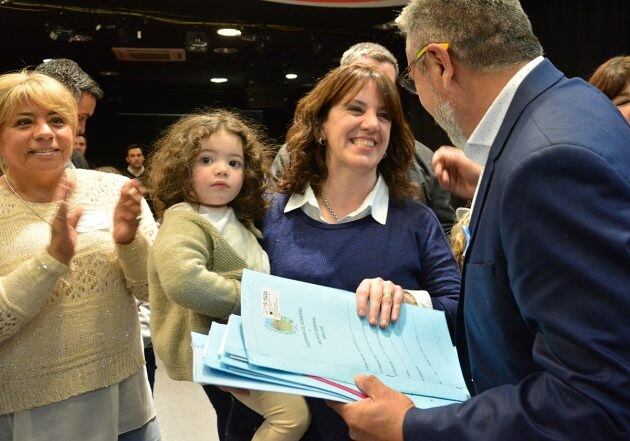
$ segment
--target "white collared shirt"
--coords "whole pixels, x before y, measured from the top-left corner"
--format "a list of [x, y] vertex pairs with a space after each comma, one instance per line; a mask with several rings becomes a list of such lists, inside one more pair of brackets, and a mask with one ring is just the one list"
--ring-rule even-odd
[[[389, 190], [383, 178], [379, 175], [376, 184], [372, 190], [357, 209], [340, 219], [336, 223], [344, 223], [362, 219], [370, 215], [372, 216], [374, 220], [382, 225], [386, 224], [389, 202]], [[323, 216], [318, 201], [312, 188], [309, 183], [305, 189], [304, 194], [293, 193], [285, 206], [284, 213], [286, 213], [301, 208], [304, 213], [311, 218], [317, 221], [327, 223]], [[426, 290], [405, 290], [413, 296], [419, 306], [432, 309], [432, 303], [430, 295]]]
[[[345, 223], [361, 219], [371, 215], [375, 221], [382, 225], [386, 225], [389, 201], [389, 189], [380, 174], [374, 187], [357, 209], [337, 221], [336, 223]], [[292, 194], [284, 209], [284, 214], [296, 209], [301, 208], [304, 213], [313, 219], [322, 222], [327, 222], [323, 217], [315, 194], [309, 183], [303, 194], [296, 193]]]
[[[543, 56], [538, 56], [520, 69], [508, 82], [497, 96], [486, 112], [468, 140], [464, 149], [464, 152], [468, 158], [485, 168], [486, 163], [490, 149], [504, 120], [510, 105], [518, 88], [530, 72], [544, 60]], [[478, 191], [483, 175], [483, 168], [472, 200], [471, 211], [474, 207]]]
[[143, 165], [142, 167], [141, 172], [136, 174], [132, 167], [128, 165], [127, 170], [129, 173], [137, 178], [143, 175], [145, 171], [145, 167]]

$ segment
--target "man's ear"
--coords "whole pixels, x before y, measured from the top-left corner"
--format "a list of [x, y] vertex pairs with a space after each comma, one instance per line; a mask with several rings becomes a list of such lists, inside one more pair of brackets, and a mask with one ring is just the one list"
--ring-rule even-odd
[[455, 67], [452, 58], [444, 44], [436, 43], [432, 43], [427, 46], [426, 54], [428, 67], [435, 85], [442, 88], [444, 92], [448, 93], [450, 89], [454, 86], [453, 82], [455, 81]]

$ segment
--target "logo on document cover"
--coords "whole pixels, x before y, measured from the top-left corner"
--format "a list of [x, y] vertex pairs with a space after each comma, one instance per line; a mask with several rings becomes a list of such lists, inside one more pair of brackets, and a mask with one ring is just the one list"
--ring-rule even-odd
[[283, 334], [291, 334], [295, 333], [295, 327], [293, 321], [287, 317], [282, 316], [280, 320], [269, 318], [265, 318], [265, 327], [273, 331]]

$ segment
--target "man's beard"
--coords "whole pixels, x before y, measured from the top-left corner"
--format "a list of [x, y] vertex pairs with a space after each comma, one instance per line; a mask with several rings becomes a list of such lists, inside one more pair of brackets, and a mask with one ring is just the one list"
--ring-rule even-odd
[[451, 104], [447, 101], [438, 96], [434, 89], [430, 86], [430, 90], [436, 103], [436, 106], [432, 115], [435, 121], [446, 133], [453, 144], [453, 145], [462, 150], [464, 149], [467, 139], [456, 120], [454, 110]]

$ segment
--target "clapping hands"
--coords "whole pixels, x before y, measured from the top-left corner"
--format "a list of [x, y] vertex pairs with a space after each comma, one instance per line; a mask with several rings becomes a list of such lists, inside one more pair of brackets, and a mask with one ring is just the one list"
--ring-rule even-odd
[[113, 233], [114, 239], [117, 244], [130, 244], [134, 239], [138, 228], [141, 211], [141, 204], [143, 196], [146, 191], [142, 186], [139, 181], [134, 179], [125, 183], [121, 189], [119, 201], [116, 206], [113, 219], [114, 221]]

